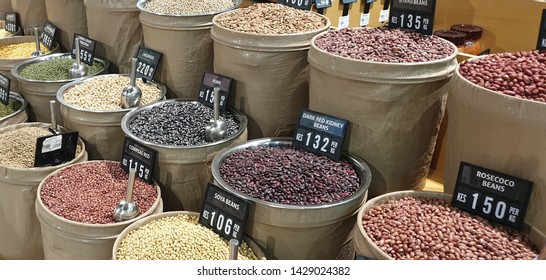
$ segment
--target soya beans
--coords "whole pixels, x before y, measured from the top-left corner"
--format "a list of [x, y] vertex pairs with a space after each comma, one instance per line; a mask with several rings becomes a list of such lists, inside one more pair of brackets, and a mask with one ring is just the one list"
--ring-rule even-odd
[[[0, 58], [16, 59], [17, 58], [30, 58], [32, 54], [36, 49], [36, 45], [34, 41], [29, 43], [23, 43], [7, 45], [0, 45]], [[50, 52], [43, 44], [40, 44], [40, 49], [46, 54]]]
[[[198, 216], [180, 215], [168, 216], [153, 220], [139, 228], [132, 231], [123, 239], [118, 249], [116, 258], [120, 260], [225, 260], [229, 259], [229, 249], [228, 242], [210, 229], [198, 224]], [[256, 256], [251, 250], [246, 242], [243, 242], [239, 249], [238, 260], [257, 260]]]
[[[123, 170], [119, 162], [101, 161], [93, 161], [72, 165], [47, 178], [41, 188], [40, 197], [47, 208], [57, 215], [73, 221], [90, 224], [105, 224], [114, 223], [113, 216], [113, 210], [120, 201], [125, 198], [128, 181], [128, 173]], [[134, 185], [133, 198], [139, 208], [139, 216], [149, 210], [156, 200], [158, 195], [155, 186], [146, 183], [137, 178]]]
[[399, 29], [377, 28], [348, 28], [340, 30], [332, 30], [321, 36], [316, 39], [315, 43], [318, 48], [332, 54], [344, 57], [361, 60], [377, 62], [400, 63], [425, 62], [443, 59], [453, 54], [457, 50], [446, 41], [436, 36], [430, 36], [415, 32], [405, 31]]
[[528, 52], [504, 53], [494, 54], [463, 62], [460, 66], [460, 74], [469, 81], [477, 85], [497, 92], [516, 97], [526, 99], [542, 102], [546, 102], [546, 52], [530, 51]]
[[31, 168], [34, 166], [34, 162], [36, 146], [36, 139], [40, 137], [47, 136], [52, 134], [47, 128], [39, 127], [23, 127], [14, 130], [10, 130], [0, 134], [0, 165], [16, 168]]
[[336, 162], [323, 156], [319, 156], [303, 150], [295, 149], [290, 146], [280, 146], [276, 147], [251, 147], [236, 151], [226, 157], [221, 164], [219, 170], [222, 177], [231, 187], [250, 196], [266, 201], [283, 204], [298, 205], [317, 205], [337, 201], [348, 197], [357, 191], [360, 186], [360, 178], [353, 166], [343, 160]]
[[[90, 78], [76, 84], [64, 92], [63, 97], [66, 102], [80, 108], [91, 110], [121, 110], [121, 94], [124, 88], [130, 84], [130, 80], [129, 76], [113, 75], [103, 75]], [[151, 102], [159, 99], [161, 95], [161, 91], [158, 86], [152, 83], [144, 83], [141, 79], [137, 79], [136, 85], [140, 88], [142, 95], [140, 105], [144, 105]]]
[[[30, 80], [49, 81], [68, 80], [72, 79], [69, 74], [69, 70], [73, 64], [76, 60], [69, 58], [53, 58], [55, 59], [50, 59], [40, 62], [31, 64], [23, 68], [19, 73], [22, 77]], [[92, 75], [104, 69], [104, 65], [101, 64], [95, 61], [92, 66], [90, 66], [83, 64], [88, 71], [88, 75]]]
[[293, 8], [285, 5], [272, 3], [258, 3], [248, 7], [239, 9], [233, 12], [229, 12], [217, 17], [216, 21], [219, 26], [236, 31], [260, 34], [292, 34], [316, 31], [327, 25], [325, 19], [318, 14]]
[[19, 101], [12, 98], [10, 98], [8, 104], [9, 105], [6, 105], [0, 102], [0, 118], [2, 118], [12, 114], [18, 110], [22, 107], [22, 103]]
[[144, 4], [145, 9], [151, 12], [156, 13], [179, 15], [188, 15], [207, 14], [219, 11], [223, 11], [234, 7], [234, 2], [231, 0], [161, 0], [152, 0]]
[[392, 200], [376, 206], [365, 213], [362, 223], [366, 232], [379, 248], [389, 255], [396, 259], [453, 259], [469, 260], [486, 259], [490, 260], [511, 259], [533, 259], [538, 253], [533, 247], [529, 240], [516, 231], [503, 226], [492, 224], [485, 220], [452, 207], [445, 200], [423, 198], [407, 197], [402, 199]]

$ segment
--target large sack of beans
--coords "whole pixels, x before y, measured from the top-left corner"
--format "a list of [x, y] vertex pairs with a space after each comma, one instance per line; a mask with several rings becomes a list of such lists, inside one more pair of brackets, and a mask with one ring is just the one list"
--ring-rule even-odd
[[0, 129], [0, 241], [0, 259], [43, 259], [42, 239], [40, 225], [37, 219], [34, 205], [38, 186], [45, 177], [56, 170], [75, 163], [87, 161], [87, 154], [83, 141], [79, 139], [75, 159], [60, 165], [43, 167], [34, 167], [34, 161], [36, 141], [37, 137], [53, 135], [48, 129], [52, 125], [43, 123], [26, 123], [13, 125]]
[[11, 6], [11, 0], [0, 0], [0, 20], [4, 20], [5, 18], [5, 13], [8, 12], [12, 12], [13, 10]]
[[45, 0], [45, 4], [47, 19], [58, 28], [57, 31], [60, 35], [60, 42], [63, 51], [71, 51], [72, 49], [74, 33], [77, 33], [86, 36], [88, 35], [87, 24], [87, 18], [85, 6], [83, 0]]
[[376, 197], [368, 201], [361, 209], [358, 214], [358, 220], [354, 231], [357, 253], [362, 256], [373, 259], [422, 260], [526, 260], [533, 259], [538, 256], [539, 250], [546, 241], [546, 236], [533, 227], [526, 224], [521, 232], [498, 224], [494, 224], [480, 217], [475, 216], [450, 206], [451, 195], [437, 192], [409, 191], [398, 191]]
[[241, 4], [242, 0], [210, 0], [206, 1], [186, 0], [139, 0], [137, 6], [140, 10], [140, 21], [142, 25], [145, 46], [163, 54], [161, 65], [156, 74], [155, 78], [165, 84], [168, 90], [168, 97], [189, 98], [195, 99], [199, 92], [204, 72], [213, 72], [213, 44], [210, 34], [213, 16], [220, 13], [237, 8]]
[[445, 182], [444, 186], [445, 192], [452, 194], [454, 190], [460, 162], [463, 161], [531, 181], [533, 185], [530, 202], [526, 213], [525, 222], [546, 234], [546, 150], [543, 145], [546, 141], [546, 102], [546, 54], [535, 51], [493, 54], [488, 56], [476, 58], [461, 63], [453, 80], [448, 104], [449, 116], [447, 135]]
[[34, 28], [38, 27], [41, 31], [43, 27], [47, 18], [45, 6], [45, 0], [11, 0], [11, 6], [13, 11], [18, 13], [19, 21], [25, 35], [34, 35]]
[[448, 89], [447, 85], [457, 65], [456, 55], [458, 50], [455, 45], [438, 37], [396, 29], [376, 28], [351, 28], [332, 31], [314, 36], [308, 58], [311, 67], [309, 105], [310, 109], [349, 120], [348, 137], [344, 146], [350, 153], [365, 159], [370, 166], [373, 175], [369, 193], [370, 197], [398, 190], [419, 189], [424, 187], [428, 173], [439, 128], [445, 111]]
[[214, 42], [214, 72], [236, 79], [236, 81], [227, 104], [248, 115], [249, 139], [264, 137], [289, 136], [293, 134], [301, 108], [308, 106], [309, 82], [309, 65], [306, 59], [311, 37], [330, 28], [330, 21], [324, 16], [314, 12], [300, 10], [280, 4], [268, 3], [260, 3], [250, 6], [214, 16], [211, 36]]

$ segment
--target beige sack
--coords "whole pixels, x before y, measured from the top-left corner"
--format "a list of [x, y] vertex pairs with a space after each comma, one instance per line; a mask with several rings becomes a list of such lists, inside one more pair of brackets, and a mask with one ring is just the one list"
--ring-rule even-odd
[[18, 13], [19, 21], [20, 19], [21, 26], [25, 35], [34, 35], [34, 27], [38, 27], [39, 30], [43, 30], [44, 25], [47, 18], [45, 6], [45, 0], [11, 0], [11, 6], [13, 11]]
[[61, 34], [56, 38], [60, 38], [61, 47], [63, 52], [70, 52], [72, 48], [74, 33], [77, 33], [86, 36], [88, 35], [87, 24], [87, 16], [83, 0], [45, 0], [45, 6], [47, 14], [47, 19], [58, 28], [57, 32]]
[[5, 18], [5, 13], [13, 11], [12, 7], [11, 6], [11, 0], [0, 0], [0, 20], [4, 20]]

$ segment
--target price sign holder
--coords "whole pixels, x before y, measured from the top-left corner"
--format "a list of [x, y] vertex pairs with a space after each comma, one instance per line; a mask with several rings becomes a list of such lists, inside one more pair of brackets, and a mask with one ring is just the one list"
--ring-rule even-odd
[[341, 156], [341, 152], [348, 126], [348, 121], [343, 119], [309, 110], [305, 109], [302, 109], [296, 129], [296, 132], [293, 141], [293, 146], [316, 154], [325, 156], [333, 160], [338, 161]]
[[388, 20], [389, 16], [389, 14], [390, 4], [391, 0], [385, 0], [383, 8], [380, 12], [379, 15], [379, 22], [383, 23]]
[[499, 223], [513, 228], [520, 229], [522, 228], [532, 189], [533, 182], [508, 175], [465, 162], [461, 162], [451, 205], [465, 211], [482, 217], [490, 221]]
[[540, 26], [539, 31], [539, 36], [537, 42], [537, 50], [544, 51], [546, 50], [546, 9], [543, 9], [542, 14]]
[[153, 171], [157, 154], [157, 151], [151, 148], [145, 146], [137, 142], [130, 138], [125, 137], [124, 143], [124, 147], [122, 153], [122, 159], [121, 164], [123, 169], [128, 173], [131, 166], [137, 169], [136, 176], [149, 184], [153, 184]]
[[364, 4], [363, 13], [361, 14], [360, 21], [360, 26], [363, 27], [368, 25], [369, 24], [370, 16], [370, 11], [372, 3], [376, 1], [377, 0], [363, 0]]
[[429, 35], [433, 35], [433, 29], [436, 1], [437, 0], [417, 0], [410, 2], [402, 0], [391, 0], [389, 27], [394, 28], [408, 29]]
[[278, 0], [277, 3], [282, 4], [295, 8], [303, 10], [310, 10], [312, 6], [313, 0]]
[[232, 239], [236, 239], [241, 243], [243, 237], [245, 228], [250, 210], [251, 203], [220, 188], [210, 183], [208, 183], [203, 205], [199, 219], [199, 223], [211, 229], [223, 237], [228, 240]]
[[11, 80], [7, 77], [0, 73], [0, 102], [7, 106], [9, 104], [10, 88]]
[[37, 138], [34, 167], [55, 166], [69, 161], [75, 158], [78, 136], [78, 131], [74, 132], [70, 132], [47, 136]]
[[50, 22], [46, 20], [43, 31], [41, 34], [40, 39], [43, 44], [49, 49], [51, 49], [55, 36], [57, 29], [57, 27]]
[[356, 0], [342, 0], [343, 6], [342, 16], [339, 17], [338, 24], [338, 29], [341, 29], [349, 27], [350, 18], [349, 14], [350, 4], [356, 2]]
[[156, 51], [151, 49], [140, 46], [137, 55], [137, 62], [136, 77], [141, 78], [146, 81], [152, 81], [154, 77], [159, 64], [162, 57], [162, 53]]
[[96, 41], [87, 37], [84, 36], [77, 33], [75, 33], [72, 50], [71, 53], [71, 57], [76, 60], [76, 51], [75, 46], [76, 38], [79, 38], [80, 44], [80, 60], [84, 63], [89, 65], [92, 66], [94, 61], [94, 55], [96, 47]]
[[202, 80], [202, 84], [199, 92], [197, 100], [206, 106], [214, 109], [214, 98], [216, 98], [213, 93], [215, 87], [220, 87], [219, 113], [225, 112], [229, 95], [233, 82], [232, 78], [212, 73], [205, 72]]
[[5, 15], [5, 22], [6, 20], [5, 26], [5, 30], [9, 32], [13, 33], [17, 32], [18, 26], [17, 22], [18, 16], [16, 12], [6, 12]]

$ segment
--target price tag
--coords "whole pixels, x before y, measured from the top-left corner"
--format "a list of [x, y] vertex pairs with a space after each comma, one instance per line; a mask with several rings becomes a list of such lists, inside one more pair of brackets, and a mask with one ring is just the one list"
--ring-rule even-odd
[[153, 80], [155, 74], [159, 64], [162, 57], [162, 54], [154, 50], [140, 46], [137, 55], [137, 61], [136, 78], [142, 78], [149, 81]]
[[342, 0], [341, 2], [344, 4], [349, 4], [357, 2], [357, 0]]
[[461, 162], [452, 201], [452, 206], [459, 208], [463, 210], [480, 216], [490, 221], [495, 222], [518, 229], [522, 228], [532, 189], [532, 182], [464, 162]]
[[41, 34], [40, 39], [43, 44], [49, 49], [51, 49], [57, 28], [57, 27], [47, 20], [45, 23], [43, 32]]
[[76, 48], [75, 46], [76, 38], [79, 38], [80, 46], [80, 60], [84, 63], [89, 65], [93, 65], [94, 59], [94, 54], [96, 46], [96, 41], [82, 35], [75, 33], [73, 44], [73, 47], [71, 53], [71, 57], [76, 60]]
[[539, 30], [539, 36], [537, 42], [537, 50], [546, 50], [546, 9], [543, 9], [542, 14], [541, 22]]
[[389, 28], [398, 28], [414, 30], [421, 33], [432, 35], [435, 11], [436, 0], [415, 0], [411, 1], [401, 0], [391, 0]]
[[363, 27], [368, 25], [369, 24], [370, 14], [371, 13], [363, 13], [362, 15], [361, 13], [360, 22], [360, 26]]
[[51, 166], [55, 166], [69, 161], [75, 158], [78, 136], [78, 132], [70, 132], [42, 137], [37, 138], [34, 167]]
[[332, 1], [330, 0], [315, 0], [315, 5], [317, 9], [321, 9], [328, 8], [332, 6]]
[[240, 242], [242, 240], [250, 208], [250, 202], [240, 198], [208, 182], [208, 184], [205, 197], [199, 221], [199, 223], [211, 229], [223, 237], [228, 240], [232, 239], [236, 239]]
[[125, 137], [123, 150], [122, 155], [122, 168], [127, 172], [129, 172], [130, 167], [136, 168], [137, 171], [136, 176], [149, 184], [153, 184], [153, 178], [152, 174], [155, 163], [155, 160], [157, 155], [157, 151], [155, 150], [140, 144], [137, 142], [127, 137]]
[[0, 102], [7, 106], [9, 102], [10, 88], [10, 86], [11, 80], [7, 77], [0, 73]]
[[388, 20], [389, 15], [389, 11], [388, 9], [386, 10], [381, 10], [379, 16], [379, 22], [383, 23], [384, 22]]
[[344, 16], [339, 17], [338, 28], [339, 29], [343, 29], [349, 27], [349, 24], [350, 16], [348, 15]]
[[344, 141], [348, 125], [348, 121], [343, 119], [337, 118], [329, 115], [323, 114], [309, 110], [303, 109], [300, 115], [293, 142], [293, 146], [309, 151], [316, 154], [325, 156], [336, 161], [340, 159], [342, 146]]
[[13, 33], [17, 32], [17, 13], [15, 12], [6, 12], [5, 15], [5, 22], [6, 20], [5, 26], [5, 30], [9, 32]]
[[203, 77], [202, 83], [198, 97], [198, 101], [207, 106], [213, 109], [214, 107], [214, 87], [219, 87], [220, 89], [219, 112], [223, 112], [226, 110], [228, 98], [230, 92], [233, 79], [228, 77], [212, 73], [206, 72]]
[[299, 9], [306, 10], [310, 10], [312, 6], [312, 0], [278, 0], [277, 3], [282, 4]]

